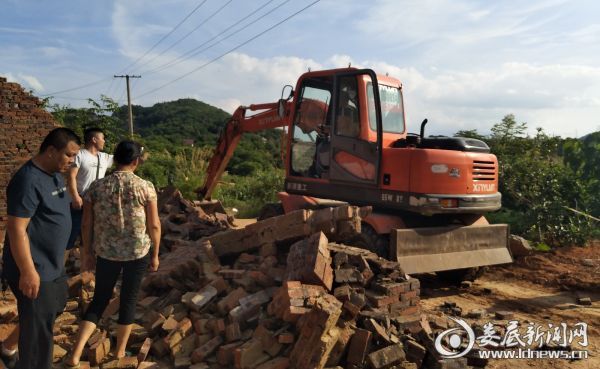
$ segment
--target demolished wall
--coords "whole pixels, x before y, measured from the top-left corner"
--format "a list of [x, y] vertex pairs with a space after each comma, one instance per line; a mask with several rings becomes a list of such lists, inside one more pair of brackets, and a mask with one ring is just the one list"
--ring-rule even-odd
[[6, 78], [0, 77], [0, 212], [0, 245], [3, 245], [7, 217], [6, 212], [6, 187], [12, 175], [20, 166], [37, 152], [42, 141], [49, 131], [59, 126], [50, 113], [42, 109], [42, 102], [36, 97], [27, 92], [18, 83], [8, 82]]

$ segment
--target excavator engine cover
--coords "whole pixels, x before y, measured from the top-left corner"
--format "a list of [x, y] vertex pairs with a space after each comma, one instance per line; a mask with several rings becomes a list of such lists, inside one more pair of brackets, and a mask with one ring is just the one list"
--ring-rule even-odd
[[488, 225], [456, 226], [426, 228], [392, 229], [390, 235], [390, 260], [397, 260], [406, 273], [423, 273], [507, 263], [512, 262], [512, 257], [509, 251], [508, 245], [509, 227], [505, 224]]

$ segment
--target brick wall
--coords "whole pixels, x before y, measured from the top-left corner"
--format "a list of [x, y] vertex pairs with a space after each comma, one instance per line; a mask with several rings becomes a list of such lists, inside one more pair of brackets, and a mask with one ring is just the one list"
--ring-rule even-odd
[[51, 114], [45, 111], [41, 106], [41, 101], [24, 90], [19, 84], [7, 82], [6, 78], [0, 77], [0, 245], [3, 244], [7, 217], [6, 212], [6, 187], [12, 175], [20, 166], [37, 152], [42, 141], [48, 132], [59, 125], [53, 118]]

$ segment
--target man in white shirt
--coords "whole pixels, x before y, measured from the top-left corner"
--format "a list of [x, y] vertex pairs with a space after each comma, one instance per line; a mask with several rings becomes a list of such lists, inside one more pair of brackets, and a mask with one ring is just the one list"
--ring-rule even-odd
[[101, 151], [104, 149], [105, 139], [103, 131], [99, 128], [89, 128], [84, 131], [84, 148], [80, 149], [75, 159], [74, 165], [69, 171], [67, 180], [68, 184], [68, 190], [72, 198], [71, 208], [72, 222], [72, 229], [70, 238], [66, 249], [72, 249], [80, 233], [82, 216], [83, 196], [92, 183], [96, 180], [104, 177], [106, 172], [113, 164], [113, 156]]

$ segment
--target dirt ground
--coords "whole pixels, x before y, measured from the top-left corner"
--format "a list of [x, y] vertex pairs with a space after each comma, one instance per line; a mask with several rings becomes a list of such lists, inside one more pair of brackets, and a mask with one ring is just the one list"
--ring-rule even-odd
[[[600, 368], [600, 241], [585, 248], [576, 247], [564, 248], [554, 252], [538, 253], [518, 259], [512, 264], [490, 268], [467, 289], [441, 285], [435, 278], [422, 277], [422, 303], [424, 311], [431, 314], [439, 314], [444, 303], [454, 303], [462, 309], [463, 316], [472, 310], [484, 309], [486, 313], [481, 319], [464, 319], [470, 323], [478, 322], [482, 324], [491, 321], [506, 327], [506, 321], [494, 321], [496, 311], [509, 311], [514, 313], [514, 318], [524, 326], [531, 322], [547, 327], [549, 322], [555, 325], [565, 322], [569, 328], [580, 321], [589, 324], [587, 333], [589, 344], [586, 348], [575, 344], [570, 347], [574, 350], [588, 350], [589, 359], [570, 361], [559, 359], [492, 359], [485, 368], [496, 369], [523, 368]], [[591, 306], [577, 304], [578, 297], [589, 297], [592, 302]]]

